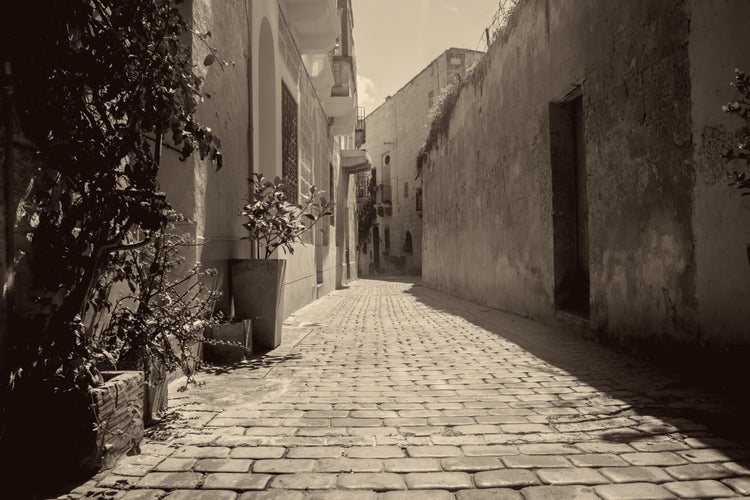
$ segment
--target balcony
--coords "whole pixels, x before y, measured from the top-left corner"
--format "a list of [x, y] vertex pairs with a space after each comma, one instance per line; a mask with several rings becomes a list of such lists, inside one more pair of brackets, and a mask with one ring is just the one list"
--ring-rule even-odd
[[366, 150], [357, 149], [349, 150], [345, 149], [341, 151], [341, 165], [344, 172], [348, 174], [358, 174], [371, 171], [372, 165], [371, 159]]
[[369, 196], [369, 190], [368, 190], [370, 179], [368, 175], [364, 172], [356, 175], [356, 182], [355, 180], [357, 202], [364, 202]]
[[339, 56], [333, 56], [332, 64], [332, 68], [334, 76], [334, 84], [331, 90], [331, 97], [342, 97], [353, 96], [356, 91], [356, 80], [353, 74], [353, 60], [352, 56]]
[[333, 119], [331, 125], [332, 135], [350, 135], [354, 133], [357, 118], [355, 104], [356, 85], [353, 72], [353, 61], [351, 56], [333, 56], [332, 61], [332, 70], [334, 77], [334, 83], [327, 96], [322, 99], [323, 108], [329, 118]]
[[331, 64], [332, 56], [330, 54], [322, 54], [302, 55], [302, 59], [309, 75], [315, 88], [316, 92], [319, 96], [328, 96], [335, 82]]
[[392, 194], [391, 185], [388, 183], [380, 183], [377, 189], [376, 202], [379, 204], [392, 204]]
[[334, 48], [341, 29], [341, 21], [336, 0], [282, 0], [286, 19], [295, 32], [297, 45], [302, 54], [325, 54]]
[[355, 127], [355, 147], [360, 148], [366, 141], [366, 130], [365, 107], [357, 107], [357, 119]]

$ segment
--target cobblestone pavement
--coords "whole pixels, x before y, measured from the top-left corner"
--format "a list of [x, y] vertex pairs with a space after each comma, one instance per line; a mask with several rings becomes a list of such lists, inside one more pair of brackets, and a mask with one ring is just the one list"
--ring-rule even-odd
[[354, 499], [624, 499], [717, 498], [750, 496], [750, 450], [713, 428], [729, 410], [718, 396], [692, 388], [652, 366], [573, 335], [521, 318], [452, 298], [410, 280], [361, 280], [301, 310], [286, 322], [283, 345], [266, 357], [201, 375], [206, 384], [180, 393], [171, 389], [171, 411], [162, 425], [152, 428], [138, 455], [123, 458], [116, 467], [73, 491], [65, 499], [100, 495], [105, 498], [136, 499]]

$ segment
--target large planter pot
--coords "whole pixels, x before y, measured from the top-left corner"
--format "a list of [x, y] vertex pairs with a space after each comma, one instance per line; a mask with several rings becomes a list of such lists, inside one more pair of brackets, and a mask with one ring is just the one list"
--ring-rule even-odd
[[236, 319], [252, 319], [252, 344], [260, 349], [265, 350], [270, 350], [280, 346], [281, 340], [282, 310], [286, 261], [282, 259], [256, 259], [249, 260], [230, 260], [231, 272], [231, 287]]
[[206, 362], [218, 364], [235, 363], [240, 362], [248, 358], [252, 353], [252, 321], [248, 319], [219, 324], [213, 327], [206, 332], [208, 341], [204, 344], [203, 353], [203, 358]]
[[[112, 467], [118, 458], [138, 445], [143, 436], [142, 406], [143, 402], [143, 374], [139, 371], [104, 372], [105, 383], [99, 387], [80, 391], [54, 392], [42, 384], [28, 385], [13, 395], [8, 408], [7, 423], [0, 444], [0, 459], [10, 480], [4, 484], [11, 492], [9, 498], [27, 498], [30, 492], [51, 492], [62, 485], [85, 479], [97, 472]], [[44, 482], [36, 484], [27, 482], [28, 470], [44, 470]]]

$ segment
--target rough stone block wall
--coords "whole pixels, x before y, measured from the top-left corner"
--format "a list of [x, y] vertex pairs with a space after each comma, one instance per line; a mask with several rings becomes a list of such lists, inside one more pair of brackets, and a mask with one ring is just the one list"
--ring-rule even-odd
[[[466, 299], [555, 323], [553, 223], [549, 107], [579, 93], [583, 97], [590, 245], [590, 327], [625, 345], [646, 343], [664, 346], [700, 343], [701, 324], [694, 243], [705, 223], [695, 219], [695, 193], [705, 193], [703, 187], [695, 188], [696, 170], [693, 162], [696, 133], [691, 106], [699, 97], [691, 93], [691, 28], [696, 5], [725, 12], [747, 11], [747, 5], [714, 5], [710, 8], [688, 0], [597, 2], [556, 2], [529, 0], [521, 3], [510, 22], [459, 97], [449, 128], [424, 175], [424, 276], [427, 283]], [[739, 305], [749, 285], [722, 290], [722, 298]], [[734, 194], [711, 192], [713, 201]], [[741, 21], [723, 20], [742, 27]], [[735, 317], [731, 329], [739, 327]]]

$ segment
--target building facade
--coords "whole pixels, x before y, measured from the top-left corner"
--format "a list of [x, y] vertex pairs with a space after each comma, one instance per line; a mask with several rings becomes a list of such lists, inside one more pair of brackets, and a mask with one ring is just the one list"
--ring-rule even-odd
[[561, 320], [627, 348], [642, 346], [677, 357], [683, 352], [724, 355], [750, 354], [750, 271], [747, 249], [750, 241], [750, 207], [737, 190], [729, 187], [720, 153], [739, 123], [720, 108], [737, 94], [730, 86], [736, 68], [750, 67], [748, 55], [750, 7], [745, 1], [707, 2], [698, 1], [557, 2], [521, 1], [503, 32], [460, 93], [446, 133], [424, 169], [424, 200], [423, 275], [427, 284], [472, 301], [555, 324]]
[[478, 60], [482, 53], [465, 49], [450, 48], [441, 54], [394, 95], [369, 114], [366, 118], [367, 137], [364, 146], [372, 159], [373, 171], [357, 175], [357, 197], [360, 211], [369, 195], [368, 184], [373, 178], [375, 187], [376, 219], [368, 233], [367, 241], [360, 242], [359, 254], [360, 274], [421, 274], [422, 262], [422, 227], [421, 180], [417, 178], [415, 158], [427, 136], [430, 110], [438, 99], [442, 90], [456, 78], [465, 76], [468, 69]]
[[284, 177], [289, 182], [290, 197], [296, 201], [313, 186], [325, 192], [323, 197], [334, 203], [334, 215], [319, 223], [295, 249], [294, 254], [278, 255], [287, 260], [285, 280], [284, 316], [357, 277], [356, 252], [347, 251], [356, 245], [355, 198], [349, 170], [367, 160], [354, 146], [357, 113], [356, 64], [352, 34], [353, 22], [351, 0], [266, 0], [219, 2], [195, 0], [186, 7], [197, 31], [212, 33], [211, 45], [219, 49], [218, 56], [229, 64], [200, 65], [211, 49], [197, 39], [193, 43], [193, 57], [205, 80], [203, 90], [212, 96], [199, 106], [199, 118], [221, 138], [225, 168], [217, 172], [203, 166], [193, 157], [189, 176], [185, 164], [168, 155], [160, 172], [161, 184], [175, 209], [194, 221], [186, 229], [194, 233], [198, 244], [192, 258], [220, 271], [222, 292], [220, 308], [230, 315], [232, 307], [228, 276], [230, 259], [253, 258], [242, 223], [241, 208], [247, 203], [248, 179], [258, 172], [269, 178]]

